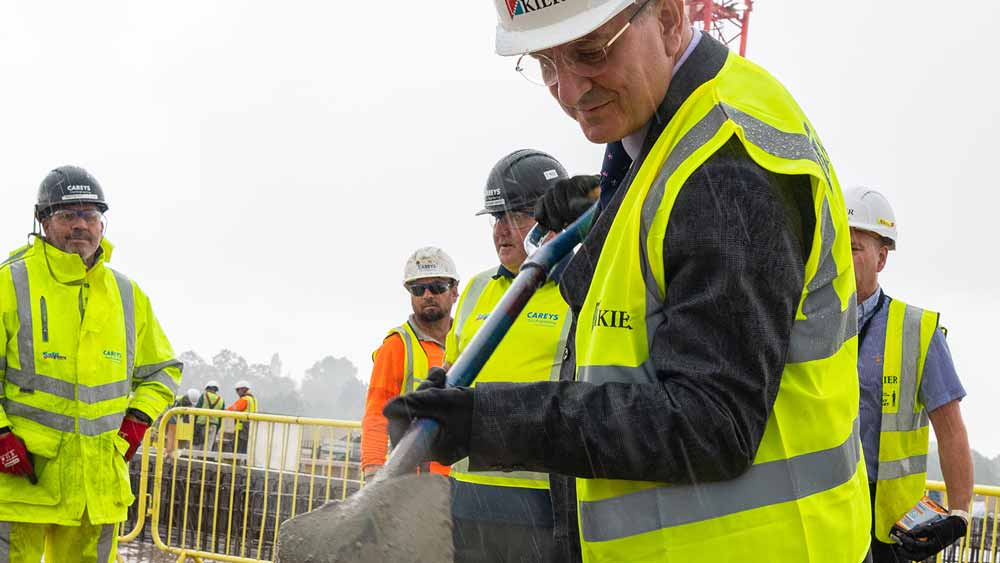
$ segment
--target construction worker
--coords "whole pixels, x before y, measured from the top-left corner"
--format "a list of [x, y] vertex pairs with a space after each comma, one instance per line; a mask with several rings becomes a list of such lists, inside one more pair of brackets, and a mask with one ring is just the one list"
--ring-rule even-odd
[[[553, 521], [547, 474], [535, 472], [470, 471], [467, 458], [452, 465], [453, 492], [452, 499], [455, 562], [496, 561], [551, 561], [553, 547]], [[523, 241], [535, 224], [533, 213], [535, 203], [544, 192], [559, 181], [569, 181], [564, 167], [550, 155], [536, 150], [522, 149], [505, 156], [491, 170], [485, 186], [485, 207], [477, 215], [489, 215], [493, 224], [492, 239], [500, 264], [471, 278], [459, 299], [456, 320], [448, 336], [445, 352], [446, 364], [454, 363], [504, 295], [527, 256]], [[495, 352], [479, 373], [476, 384], [500, 381], [557, 381], [570, 325], [570, 312], [559, 291], [559, 269], [530, 299]], [[595, 188], [598, 176], [579, 177]]]
[[[861, 435], [873, 508], [872, 549], [875, 563], [928, 559], [965, 535], [969, 524], [968, 508], [973, 494], [973, 462], [959, 403], [967, 395], [957, 375], [937, 313], [921, 309], [887, 296], [877, 280], [898, 240], [896, 219], [888, 200], [877, 190], [860, 187], [845, 192], [857, 289], [859, 337], [860, 417]], [[942, 520], [909, 531], [898, 543], [888, 535], [893, 525], [918, 503], [924, 492], [929, 441], [928, 418], [937, 438], [941, 469], [945, 478], [950, 515]]]
[[[195, 431], [191, 416], [187, 414], [167, 418], [167, 438], [165, 448], [167, 455], [170, 455], [175, 449], [191, 447]], [[172, 407], [193, 407], [199, 399], [200, 394], [197, 389], [189, 388], [185, 393], [177, 396]]]
[[[448, 254], [436, 247], [422, 247], [413, 252], [406, 262], [402, 282], [410, 297], [412, 312], [404, 323], [388, 331], [380, 347], [374, 352], [372, 373], [369, 383], [362, 425], [361, 444], [361, 467], [367, 481], [384, 465], [388, 452], [389, 438], [382, 410], [386, 403], [397, 396], [414, 390], [424, 381], [430, 368], [443, 365], [444, 343], [452, 322], [451, 311], [458, 297], [458, 275], [454, 262]], [[447, 476], [449, 467], [434, 463], [427, 470]]]
[[[217, 435], [221, 425], [221, 418], [211, 418], [204, 416], [197, 416], [194, 431], [194, 442], [195, 446], [201, 446], [207, 443], [207, 447], [211, 449], [215, 436]], [[204, 390], [194, 407], [216, 410], [225, 410], [225, 400], [218, 394], [219, 386], [218, 382], [214, 380], [210, 380], [205, 385]], [[207, 428], [208, 439], [205, 441], [206, 429]]]
[[[253, 413], [258, 412], [258, 405], [257, 400], [254, 395], [250, 392], [250, 384], [245, 380], [239, 380], [233, 385], [238, 396], [237, 400], [225, 410], [238, 412]], [[246, 453], [247, 449], [248, 438], [252, 425], [246, 424], [240, 419], [235, 422], [236, 447], [235, 451], [238, 453]]]
[[182, 371], [145, 295], [135, 282], [109, 266], [113, 245], [104, 237], [108, 205], [101, 185], [85, 170], [75, 166], [61, 166], [48, 173], [39, 187], [34, 214], [37, 223], [30, 242], [14, 252], [0, 267], [0, 343], [0, 462], [0, 561], [29, 562], [62, 561], [107, 563], [116, 559], [118, 529], [134, 499], [129, 482], [128, 464], [151, 423], [172, 403]]
[[[546, 88], [592, 143], [607, 143], [597, 220], [563, 273], [559, 287], [574, 313], [571, 344], [559, 382], [478, 384], [475, 388], [428, 389], [386, 405], [393, 432], [402, 432], [412, 416], [434, 417], [441, 425], [431, 446], [432, 459], [446, 463], [468, 456], [472, 467], [550, 471], [558, 561], [706, 562], [739, 561], [856, 563], [868, 558], [870, 505], [857, 428], [858, 404], [855, 298], [846, 213], [838, 181], [813, 127], [789, 93], [765, 71], [689, 25], [684, 0], [604, 0], [552, 3], [497, 0], [497, 51], [519, 57], [516, 69]], [[576, 218], [585, 189], [566, 184], [546, 194], [536, 208], [536, 220], [555, 230]]]

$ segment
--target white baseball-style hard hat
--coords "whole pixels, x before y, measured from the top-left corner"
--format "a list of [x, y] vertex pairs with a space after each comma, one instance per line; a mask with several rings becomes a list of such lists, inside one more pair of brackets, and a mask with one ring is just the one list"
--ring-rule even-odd
[[553, 47], [577, 39], [594, 31], [630, 5], [639, 3], [635, 0], [494, 0], [498, 18], [495, 49], [498, 54], [506, 56], [523, 54]]
[[200, 397], [200, 393], [197, 389], [189, 388], [186, 393], [187, 397], [191, 403], [197, 403]]
[[418, 249], [408, 259], [405, 266], [403, 280], [404, 285], [416, 279], [438, 277], [452, 278], [456, 283], [459, 279], [454, 262], [449, 255], [439, 248], [430, 246]]
[[876, 190], [864, 187], [856, 187], [846, 191], [844, 195], [848, 216], [849, 227], [875, 233], [891, 241], [889, 250], [895, 250], [898, 237], [896, 222], [893, 210], [886, 197]]
[[237, 389], [241, 388], [245, 388], [249, 389], [250, 388], [250, 384], [245, 380], [239, 380], [234, 384], [234, 388]]

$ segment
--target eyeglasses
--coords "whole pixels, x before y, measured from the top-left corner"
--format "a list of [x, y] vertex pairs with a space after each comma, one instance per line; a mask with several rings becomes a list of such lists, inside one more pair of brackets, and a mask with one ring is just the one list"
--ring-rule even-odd
[[454, 282], [449, 282], [437, 281], [435, 282], [420, 284], [416, 283], [406, 285], [407, 290], [415, 297], [422, 297], [427, 289], [434, 295], [441, 295], [450, 289]]
[[83, 219], [87, 224], [92, 225], [96, 224], [102, 220], [103, 214], [100, 210], [94, 209], [79, 210], [65, 209], [61, 209], [51, 213], [49, 217], [58, 223], [67, 226], [76, 222], [77, 218]]
[[530, 82], [542, 86], [552, 86], [558, 83], [558, 76], [556, 60], [557, 57], [565, 68], [575, 74], [586, 77], [592, 77], [602, 73], [608, 60], [608, 53], [611, 47], [625, 32], [650, 1], [643, 0], [638, 9], [626, 22], [606, 43], [602, 44], [594, 40], [580, 39], [567, 43], [565, 47], [559, 50], [559, 56], [555, 57], [555, 49], [550, 50], [550, 56], [541, 52], [521, 54], [516, 63], [515, 70]]
[[532, 213], [524, 211], [511, 211], [507, 212], [499, 212], [490, 214], [491, 227], [495, 227], [501, 221], [505, 222], [508, 226], [519, 229], [527, 226], [533, 224], [535, 220]]

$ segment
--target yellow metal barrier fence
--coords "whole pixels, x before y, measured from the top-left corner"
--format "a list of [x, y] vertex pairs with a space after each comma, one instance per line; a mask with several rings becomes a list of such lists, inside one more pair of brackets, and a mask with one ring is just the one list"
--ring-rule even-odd
[[[975, 485], [973, 498], [968, 509], [972, 517], [971, 522], [965, 537], [939, 554], [933, 561], [941, 563], [1000, 563], [1000, 547], [997, 536], [1000, 519], [1000, 487], [993, 486]], [[944, 506], [948, 505], [945, 483], [937, 481], [927, 481], [927, 492]]]
[[[157, 549], [176, 555], [177, 561], [202, 560], [261, 563], [270, 561], [281, 521], [313, 509], [331, 500], [342, 499], [361, 488], [360, 455], [360, 422], [235, 412], [181, 407], [166, 412], [156, 427], [155, 448], [149, 437], [143, 442], [134, 526], [118, 540], [122, 543], [132, 541], [143, 532], [147, 518], [152, 521], [148, 533]], [[155, 461], [151, 500], [147, 500], [150, 463]], [[167, 431], [192, 424], [193, 432]]]

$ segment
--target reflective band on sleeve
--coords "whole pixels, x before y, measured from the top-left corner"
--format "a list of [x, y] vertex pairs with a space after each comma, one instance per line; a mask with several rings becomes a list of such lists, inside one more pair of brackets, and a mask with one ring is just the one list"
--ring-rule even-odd
[[[158, 382], [168, 387], [175, 395], [179, 389], [179, 384], [163, 368], [142, 377], [133, 377], [133, 385], [139, 385], [145, 383]], [[179, 366], [181, 363], [173, 360], [167, 367], [175, 366], [175, 365]]]
[[0, 371], [5, 371], [7, 366], [6, 357], [4, 356], [0, 356]]
[[413, 340], [405, 326], [398, 330], [404, 345], [405, 367], [404, 375], [403, 394], [414, 391], [414, 376], [413, 361], [414, 345]]
[[146, 379], [160, 371], [170, 367], [182, 367], [183, 363], [175, 359], [172, 359], [154, 364], [148, 364], [135, 367], [132, 377], [135, 379]]
[[78, 418], [79, 422], [80, 434], [88, 436], [96, 436], [110, 431], [119, 429], [124, 418], [124, 412], [116, 412], [93, 419]]
[[674, 486], [664, 485], [598, 501], [580, 502], [580, 520], [583, 539], [589, 542], [609, 541], [666, 528], [717, 518], [740, 512], [797, 500], [834, 488], [847, 482], [855, 475], [860, 457], [858, 425], [856, 420], [853, 430], [843, 443], [833, 448], [785, 459], [753, 465], [743, 476], [727, 481]]
[[10, 269], [15, 290], [19, 324], [17, 337], [18, 347], [18, 357], [20, 365], [20, 369], [28, 373], [35, 373], [35, 363], [32, 314], [29, 283], [26, 265], [22, 260], [11, 264]]
[[880, 461], [878, 464], [878, 480], [880, 481], [905, 477], [910, 475], [923, 474], [927, 472], [927, 462], [926, 455], [919, 455], [892, 461]]
[[7, 397], [4, 408], [8, 416], [18, 416], [59, 431], [66, 432], [73, 432], [75, 427], [73, 417], [49, 412], [17, 401]]
[[135, 304], [133, 287], [130, 280], [124, 275], [112, 269], [114, 275], [117, 283], [121, 298], [124, 320], [126, 352], [126, 373], [131, 375], [135, 364], [136, 336], [135, 311]]

